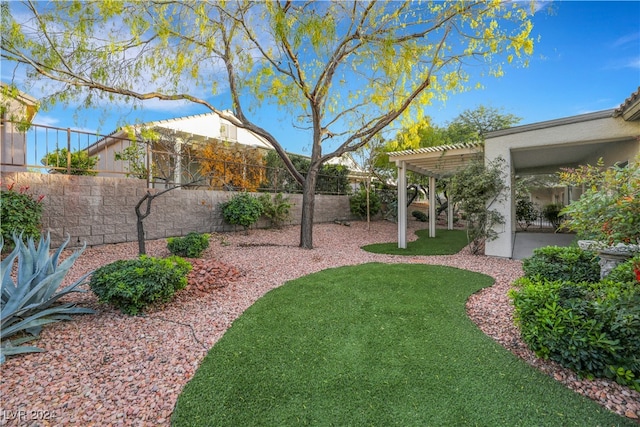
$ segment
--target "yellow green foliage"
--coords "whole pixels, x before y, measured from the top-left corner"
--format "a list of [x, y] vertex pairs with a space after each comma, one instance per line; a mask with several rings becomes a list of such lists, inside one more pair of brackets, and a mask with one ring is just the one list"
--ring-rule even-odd
[[197, 156], [201, 166], [200, 171], [201, 175], [209, 177], [211, 187], [220, 189], [231, 187], [248, 191], [257, 191], [261, 184], [266, 178], [266, 170], [262, 154], [258, 149], [245, 147], [239, 144], [232, 144], [219, 141], [212, 141], [201, 147], [198, 151]]

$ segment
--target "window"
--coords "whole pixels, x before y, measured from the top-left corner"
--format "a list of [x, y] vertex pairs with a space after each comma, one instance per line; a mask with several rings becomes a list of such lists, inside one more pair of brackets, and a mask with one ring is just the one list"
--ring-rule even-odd
[[221, 139], [233, 141], [237, 141], [237, 128], [235, 125], [227, 123], [223, 123], [222, 125], [221, 123], [220, 133]]

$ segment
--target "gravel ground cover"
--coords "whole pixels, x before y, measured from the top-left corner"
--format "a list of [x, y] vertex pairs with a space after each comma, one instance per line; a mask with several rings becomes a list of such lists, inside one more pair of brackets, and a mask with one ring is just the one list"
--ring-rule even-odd
[[[37, 345], [47, 351], [11, 358], [1, 366], [0, 393], [0, 425], [21, 426], [167, 426], [179, 392], [192, 376], [207, 352], [241, 313], [265, 293], [289, 280], [328, 268], [369, 262], [404, 263], [425, 263], [451, 266], [487, 274], [495, 278], [496, 284], [472, 296], [467, 303], [467, 312], [481, 330], [517, 355], [575, 391], [586, 395], [612, 411], [636, 420], [640, 417], [640, 393], [606, 380], [582, 380], [556, 364], [539, 360], [526, 348], [513, 324], [512, 311], [506, 294], [513, 280], [522, 275], [521, 262], [462, 253], [447, 256], [411, 257], [372, 254], [359, 249], [366, 244], [394, 241], [397, 237], [397, 225], [387, 222], [373, 222], [369, 231], [365, 223], [355, 221], [349, 226], [323, 223], [314, 227], [314, 250], [298, 249], [299, 227], [288, 227], [282, 230], [253, 230], [247, 235], [241, 232], [213, 236], [210, 247], [189, 277], [190, 285], [176, 295], [173, 301], [148, 311], [145, 316], [129, 317], [106, 305], [99, 304], [92, 292], [72, 295], [68, 298], [98, 311], [95, 315], [76, 316], [72, 322], [62, 322], [45, 327]], [[137, 257], [137, 243], [127, 243], [86, 249], [69, 274], [68, 280], [113, 261]], [[154, 256], [169, 255], [165, 240], [147, 241], [147, 254]], [[410, 231], [425, 224], [409, 221]]]

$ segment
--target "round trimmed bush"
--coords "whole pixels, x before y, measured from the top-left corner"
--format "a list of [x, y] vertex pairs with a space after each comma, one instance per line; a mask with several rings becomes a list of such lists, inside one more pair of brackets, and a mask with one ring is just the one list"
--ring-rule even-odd
[[210, 234], [201, 234], [196, 232], [192, 232], [183, 237], [171, 237], [167, 239], [167, 249], [174, 255], [182, 257], [195, 258], [199, 258], [202, 254], [209, 246]]
[[143, 255], [136, 259], [126, 260], [119, 260], [101, 267], [94, 272], [89, 283], [91, 289], [98, 297], [100, 301], [114, 305], [126, 314], [133, 315], [139, 314], [152, 303], [169, 301], [177, 291], [186, 287], [187, 283], [187, 275], [191, 268], [190, 264], [181, 258], [173, 256], [163, 259]]
[[255, 224], [263, 213], [263, 205], [257, 197], [247, 193], [240, 193], [235, 195], [228, 201], [221, 204], [222, 211], [224, 220], [231, 225], [241, 225], [246, 231], [251, 225]]

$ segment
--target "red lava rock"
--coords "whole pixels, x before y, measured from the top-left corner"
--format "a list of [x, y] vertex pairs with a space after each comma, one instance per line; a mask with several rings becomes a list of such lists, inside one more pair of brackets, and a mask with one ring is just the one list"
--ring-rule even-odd
[[188, 283], [187, 292], [194, 292], [198, 294], [210, 293], [213, 290], [222, 288], [226, 286], [231, 282], [238, 280], [242, 275], [240, 271], [236, 268], [213, 259], [189, 259], [192, 269], [187, 277]]
[[[548, 360], [539, 359], [523, 342], [513, 320], [513, 308], [507, 295], [513, 281], [522, 275], [521, 262], [480, 256], [471, 256], [464, 251], [452, 256], [422, 257], [400, 257], [366, 253], [360, 249], [363, 244], [389, 242], [397, 237], [397, 224], [377, 221], [370, 231], [365, 223], [355, 222], [348, 228], [331, 223], [314, 225], [314, 260], [308, 250], [297, 247], [299, 228], [290, 227], [274, 232], [270, 230], [252, 230], [250, 234], [234, 233], [226, 235], [226, 245], [212, 245], [201, 259], [188, 260], [194, 264], [187, 287], [176, 294], [171, 302], [159, 307], [147, 317], [131, 317], [99, 302], [92, 292], [69, 296], [68, 300], [98, 310], [95, 315], [75, 316], [72, 322], [47, 325], [38, 344], [48, 351], [8, 359], [2, 366], [0, 393], [3, 408], [24, 408], [47, 409], [56, 415], [52, 426], [169, 426], [171, 414], [179, 394], [211, 347], [242, 312], [267, 292], [290, 280], [328, 268], [370, 262], [403, 263], [409, 262], [452, 266], [490, 275], [496, 279], [496, 284], [469, 297], [467, 313], [482, 331], [529, 364], [605, 407], [638, 423], [640, 415], [640, 393], [609, 380], [579, 380], [575, 374]], [[88, 248], [78, 260], [64, 281], [68, 285], [85, 273], [118, 259], [132, 259], [138, 257], [137, 242]], [[165, 240], [146, 242], [149, 256], [164, 257], [170, 255]], [[10, 421], [6, 427], [18, 426]], [[99, 402], [103, 407], [93, 410]], [[410, 221], [409, 226], [420, 226]]]

